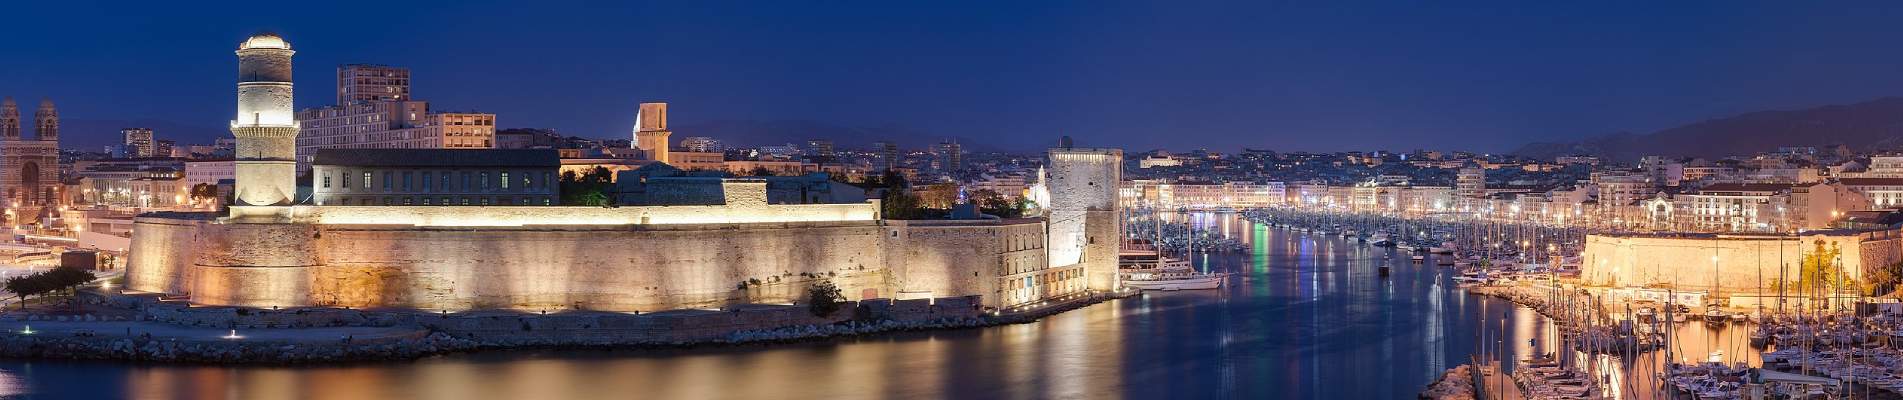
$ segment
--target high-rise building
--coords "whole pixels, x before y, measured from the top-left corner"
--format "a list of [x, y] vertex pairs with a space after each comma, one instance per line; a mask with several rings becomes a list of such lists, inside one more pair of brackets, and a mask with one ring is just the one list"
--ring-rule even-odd
[[963, 169], [962, 158], [962, 145], [953, 140], [949, 140], [936, 144], [933, 148], [938, 168], [942, 171], [957, 171]]
[[681, 148], [690, 152], [711, 152], [716, 153], [726, 150], [720, 141], [711, 137], [695, 136], [684, 138], [680, 145]]
[[667, 127], [667, 103], [660, 103], [642, 103], [637, 113], [634, 133], [635, 147], [645, 152], [649, 160], [664, 162], [668, 162], [669, 140], [671, 133]]
[[239, 80], [237, 84], [237, 114], [230, 127], [238, 142], [235, 166], [235, 206], [288, 206], [295, 202], [297, 165], [295, 160], [300, 125], [293, 111], [292, 57], [294, 53], [287, 41], [274, 34], [265, 33], [252, 36], [240, 45], [236, 53], [239, 59]]
[[338, 103], [332, 106], [302, 110], [296, 114], [301, 130], [296, 146], [301, 168], [307, 165], [316, 150], [328, 148], [450, 148], [457, 149], [496, 147], [495, 114], [474, 112], [432, 112], [428, 102], [413, 99], [409, 90], [410, 74], [408, 68], [366, 64], [351, 64], [338, 67]]
[[834, 145], [831, 140], [819, 139], [812, 139], [807, 141], [807, 147], [809, 155], [824, 157], [832, 157], [835, 152]]
[[895, 143], [882, 141], [874, 143], [874, 151], [877, 155], [877, 167], [882, 171], [889, 171], [897, 169], [901, 166], [901, 156], [898, 147]]
[[153, 157], [175, 157], [179, 155], [175, 154], [175, 140], [158, 139], [153, 141]]
[[121, 128], [122, 142], [125, 148], [126, 157], [136, 158], [145, 157], [152, 157], [155, 153], [153, 129], [148, 128]]
[[1486, 197], [1485, 169], [1477, 165], [1468, 164], [1459, 169], [1457, 173], [1456, 190], [1458, 196], [1465, 198], [1479, 198]]
[[371, 64], [347, 64], [337, 68], [337, 104], [341, 105], [369, 101], [401, 101], [410, 99], [410, 72], [408, 68]]

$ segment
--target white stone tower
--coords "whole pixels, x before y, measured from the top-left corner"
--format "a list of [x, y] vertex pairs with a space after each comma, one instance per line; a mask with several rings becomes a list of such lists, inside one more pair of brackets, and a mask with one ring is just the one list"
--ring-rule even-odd
[[294, 52], [286, 41], [273, 33], [261, 33], [248, 38], [236, 51], [239, 61], [237, 92], [237, 114], [230, 127], [236, 139], [235, 184], [236, 206], [286, 206], [293, 205], [296, 188], [295, 139], [299, 131], [293, 112], [292, 56]]
[[638, 111], [634, 137], [636, 147], [646, 153], [648, 159], [665, 163], [669, 162], [669, 137], [671, 133], [667, 127], [667, 103], [642, 103]]

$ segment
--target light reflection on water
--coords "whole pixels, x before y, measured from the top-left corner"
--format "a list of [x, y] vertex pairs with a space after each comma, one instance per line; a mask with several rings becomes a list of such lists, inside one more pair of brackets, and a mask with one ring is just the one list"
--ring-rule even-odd
[[[1035, 323], [967, 330], [905, 333], [827, 342], [682, 350], [536, 351], [467, 354], [380, 365], [289, 368], [139, 365], [94, 362], [0, 361], [0, 391], [33, 393], [33, 398], [356, 399], [564, 399], [687, 398], [696, 399], [805, 398], [880, 399], [929, 398], [993, 399], [1240, 398], [1336, 399], [1411, 398], [1446, 369], [1483, 353], [1512, 361], [1531, 353], [1527, 339], [1551, 340], [1555, 329], [1533, 311], [1496, 299], [1468, 295], [1453, 286], [1447, 268], [1409, 263], [1407, 257], [1325, 236], [1307, 235], [1263, 227], [1227, 216], [1198, 217], [1198, 224], [1245, 238], [1253, 255], [1211, 255], [1203, 265], [1239, 274], [1221, 291], [1158, 293], [1070, 311]], [[1694, 360], [1719, 347], [1734, 357], [1745, 354], [1741, 329], [1711, 330], [1697, 323], [1682, 327], [1678, 353]], [[1633, 392], [1650, 392], [1657, 367], [1639, 367], [1632, 374]], [[1603, 367], [1625, 364], [1610, 358], [1589, 358]], [[1380, 278], [1376, 268], [1384, 264], [1394, 267], [1391, 277]], [[1640, 358], [1642, 365], [1663, 358], [1654, 353]]]

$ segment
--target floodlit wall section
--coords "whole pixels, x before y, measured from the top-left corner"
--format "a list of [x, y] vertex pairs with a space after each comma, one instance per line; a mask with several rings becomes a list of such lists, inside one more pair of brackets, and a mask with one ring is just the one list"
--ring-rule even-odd
[[693, 224], [498, 226], [475, 227], [380, 224], [234, 223], [170, 216], [139, 217], [127, 271], [129, 289], [191, 296], [192, 302], [211, 305], [397, 307], [451, 310], [488, 309], [649, 311], [685, 308], [709, 308], [741, 303], [779, 303], [803, 301], [808, 285], [821, 279], [833, 281], [849, 299], [896, 298], [903, 292], [936, 296], [981, 295], [986, 306], [1014, 305], [1084, 290], [1081, 266], [1052, 268], [1044, 261], [1043, 219], [967, 221], [854, 221]]
[[1672, 285], [1681, 290], [1711, 291], [1715, 288], [1721, 294], [1750, 294], [1774, 290], [1779, 280], [1795, 283], [1799, 278], [1801, 261], [1805, 254], [1815, 252], [1820, 241], [1828, 248], [1835, 246], [1841, 255], [1829, 264], [1841, 266], [1841, 271], [1852, 279], [1859, 279], [1867, 269], [1891, 265], [1899, 260], [1900, 239], [1897, 231], [1843, 232], [1794, 236], [1760, 235], [1720, 235], [1693, 237], [1676, 237], [1633, 235], [1588, 235], [1582, 259], [1582, 279], [1595, 286], [1636, 287], [1661, 284]]

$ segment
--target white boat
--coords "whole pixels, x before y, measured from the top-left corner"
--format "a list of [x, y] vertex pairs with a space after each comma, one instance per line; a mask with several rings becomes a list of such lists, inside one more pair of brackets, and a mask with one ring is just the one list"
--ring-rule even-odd
[[1225, 276], [1221, 274], [1208, 274], [1193, 272], [1161, 272], [1138, 278], [1124, 279], [1123, 284], [1127, 287], [1143, 290], [1159, 290], [1164, 291], [1218, 289], [1222, 286]]
[[1377, 246], [1387, 246], [1394, 245], [1394, 243], [1387, 233], [1375, 233], [1367, 239], [1368, 243]]
[[1160, 290], [1164, 291], [1214, 289], [1221, 287], [1227, 274], [1218, 273], [1205, 273], [1197, 271], [1188, 260], [1172, 258], [1162, 255], [1161, 250], [1153, 246], [1130, 245], [1126, 244], [1119, 255], [1119, 275], [1125, 287], [1143, 290]]
[[1656, 311], [1649, 307], [1640, 307], [1634, 311], [1635, 315], [1642, 321], [1649, 321], [1656, 317]]

